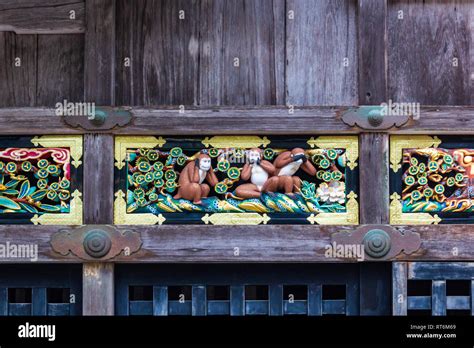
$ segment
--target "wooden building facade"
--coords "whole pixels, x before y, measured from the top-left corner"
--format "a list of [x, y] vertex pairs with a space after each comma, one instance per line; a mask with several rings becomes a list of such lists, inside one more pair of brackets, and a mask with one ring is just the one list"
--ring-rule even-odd
[[[474, 1], [468, 0], [85, 0], [3, 0], [0, 4], [0, 217], [0, 315], [328, 315], [474, 314]], [[269, 194], [255, 182], [242, 184], [245, 168], [221, 158], [230, 147], [235, 158], [253, 151], [277, 169], [267, 181], [276, 182]], [[306, 157], [298, 157], [309, 169], [286, 175], [298, 189], [287, 189], [277, 161], [280, 155], [297, 156], [300, 148]], [[196, 183], [180, 181], [186, 167], [209, 157], [217, 177], [206, 176]], [[37, 248], [37, 256], [21, 257], [20, 248]]]

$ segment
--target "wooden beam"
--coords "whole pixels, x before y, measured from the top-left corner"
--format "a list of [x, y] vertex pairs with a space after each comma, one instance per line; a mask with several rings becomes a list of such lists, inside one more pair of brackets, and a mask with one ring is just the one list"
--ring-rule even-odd
[[85, 263], [83, 269], [83, 315], [114, 315], [114, 267], [113, 263]]
[[3, 0], [0, 4], [0, 31], [12, 31], [18, 34], [72, 34], [84, 32], [84, 1], [76, 0], [25, 0], [21, 1], [13, 0]]
[[[122, 107], [131, 112], [134, 118], [130, 124], [124, 127], [110, 130], [102, 130], [101, 133], [143, 135], [170, 135], [253, 134], [305, 134], [309, 135], [328, 134], [358, 134], [366, 131], [344, 124], [340, 119], [341, 113], [345, 111], [348, 107], [312, 107], [296, 108], [292, 115], [286, 107], [266, 107], [227, 107], [205, 108], [195, 107], [187, 109], [182, 113], [175, 107], [146, 108], [134, 107]], [[419, 120], [412, 120], [406, 125], [399, 129], [395, 128], [383, 132], [391, 134], [428, 134], [441, 135], [455, 134], [474, 135], [474, 107], [470, 106], [461, 107], [455, 106], [426, 106], [421, 108], [421, 115]], [[83, 134], [88, 131], [78, 128], [73, 128], [63, 123], [60, 117], [56, 116], [54, 108], [0, 108], [0, 135], [31, 134], [36, 135], [40, 133], [57, 134]], [[30, 126], [35, 123], [35, 127]]]
[[[128, 256], [123, 254], [110, 260], [114, 262], [154, 262], [177, 263], [200, 262], [204, 263], [225, 262], [233, 263], [254, 262], [327, 262], [347, 262], [347, 259], [327, 258], [325, 254], [326, 248], [332, 241], [331, 234], [339, 232], [353, 232], [356, 226], [285, 225], [231, 226], [196, 225], [163, 225], [145, 226], [136, 225], [132, 226], [115, 226], [121, 231], [129, 231], [138, 232], [143, 243], [141, 250]], [[411, 232], [420, 233], [421, 247], [411, 255], [399, 254], [392, 260], [405, 261], [465, 261], [474, 259], [474, 225], [418, 225], [414, 226], [395, 226], [401, 233]], [[38, 263], [77, 263], [83, 261], [72, 255], [62, 256], [51, 249], [50, 241], [52, 234], [60, 230], [78, 228], [71, 226], [0, 225], [0, 243], [31, 244], [38, 244]], [[25, 263], [31, 260], [15, 259], [1, 259], [5, 263]]]

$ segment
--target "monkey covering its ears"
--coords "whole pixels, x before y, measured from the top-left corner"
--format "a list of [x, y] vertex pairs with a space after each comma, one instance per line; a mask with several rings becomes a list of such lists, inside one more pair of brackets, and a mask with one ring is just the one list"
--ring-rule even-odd
[[[209, 185], [215, 186], [218, 182], [218, 180], [211, 166], [211, 158], [205, 154], [200, 154], [196, 160], [187, 164], [179, 175], [179, 188], [177, 193], [174, 197], [174, 199], [178, 199], [183, 198], [188, 200], [192, 200], [194, 204], [202, 204], [201, 197], [207, 197], [210, 191]], [[210, 185], [203, 182], [206, 181]]]

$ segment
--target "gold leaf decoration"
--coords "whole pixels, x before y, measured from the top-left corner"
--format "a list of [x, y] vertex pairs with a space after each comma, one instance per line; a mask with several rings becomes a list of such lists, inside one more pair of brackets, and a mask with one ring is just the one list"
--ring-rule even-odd
[[258, 225], [262, 223], [266, 225], [270, 218], [267, 214], [249, 213], [215, 213], [211, 215], [207, 214], [202, 217], [202, 221], [208, 224], [210, 223], [214, 225]]
[[252, 148], [261, 146], [265, 147], [270, 144], [270, 140], [264, 136], [263, 138], [256, 136], [215, 136], [211, 138], [207, 137], [203, 140], [202, 139], [202, 144], [207, 147], [211, 146], [215, 148]]
[[397, 225], [402, 225], [406, 224], [411, 225], [419, 225], [438, 224], [441, 220], [438, 215], [432, 215], [428, 213], [403, 213], [402, 208], [401, 196], [397, 193], [393, 193], [390, 197], [391, 198], [390, 209], [390, 224]]
[[122, 190], [118, 190], [115, 194], [116, 198], [114, 202], [114, 224], [119, 225], [153, 225], [158, 223], [160, 226], [167, 219], [161, 214], [156, 215], [151, 213], [127, 214], [126, 210], [126, 206], [125, 195]]
[[116, 162], [115, 165], [118, 169], [122, 169], [125, 164], [127, 149], [132, 148], [147, 148], [162, 147], [167, 141], [161, 137], [157, 138], [153, 136], [115, 136], [115, 158]]
[[39, 146], [57, 148], [69, 148], [72, 160], [72, 165], [77, 168], [83, 163], [79, 160], [82, 158], [83, 150], [83, 140], [81, 135], [49, 135], [47, 136], [35, 136], [31, 141], [35, 146]]
[[401, 168], [401, 163], [403, 155], [403, 149], [418, 148], [422, 149], [423, 148], [437, 147], [441, 144], [441, 140], [435, 136], [434, 137], [422, 135], [398, 135], [390, 137], [390, 166], [395, 173]]
[[359, 224], [359, 205], [357, 200], [357, 196], [352, 190], [347, 196], [348, 200], [346, 204], [346, 213], [327, 213], [311, 214], [307, 219], [311, 224], [330, 225], [355, 225]]
[[339, 149], [345, 149], [346, 158], [348, 167], [352, 170], [357, 166], [357, 160], [359, 156], [359, 141], [357, 136], [320, 136], [316, 138], [312, 137], [307, 141], [311, 148], [317, 147], [324, 149], [332, 149], [330, 148]]
[[48, 213], [40, 215], [35, 214], [31, 220], [34, 225], [42, 224], [41, 225], [83, 225], [83, 203], [81, 199], [81, 193], [76, 189], [71, 196], [73, 197], [70, 202], [70, 213], [65, 214], [61, 213], [55, 214]]

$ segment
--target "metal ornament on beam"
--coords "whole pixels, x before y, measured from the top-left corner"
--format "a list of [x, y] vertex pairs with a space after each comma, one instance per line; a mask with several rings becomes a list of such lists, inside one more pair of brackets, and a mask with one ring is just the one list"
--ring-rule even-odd
[[120, 255], [130, 256], [140, 250], [142, 243], [139, 233], [127, 230], [122, 231], [113, 226], [107, 225], [87, 225], [81, 227], [66, 229], [62, 229], [52, 235], [50, 243], [53, 251], [64, 256], [75, 256], [81, 259], [89, 261], [104, 261], [112, 259]]
[[129, 109], [103, 106], [96, 106], [93, 115], [76, 115], [72, 116], [68, 115], [61, 116], [64, 123], [74, 128], [81, 128], [88, 131], [100, 131], [109, 130], [126, 126], [132, 121], [132, 114]]
[[362, 245], [364, 246], [365, 259], [372, 260], [390, 260], [395, 258], [402, 253], [408, 255], [417, 251], [421, 245], [421, 238], [419, 233], [406, 231], [402, 232], [395, 228], [388, 225], [362, 225], [349, 234], [347, 231], [331, 234], [332, 243], [345, 246]]
[[342, 113], [341, 120], [350, 127], [358, 127], [365, 130], [375, 130], [373, 131], [387, 130], [394, 127], [400, 128], [406, 125], [414, 115], [387, 115], [384, 106], [360, 106], [356, 107], [351, 107]]

